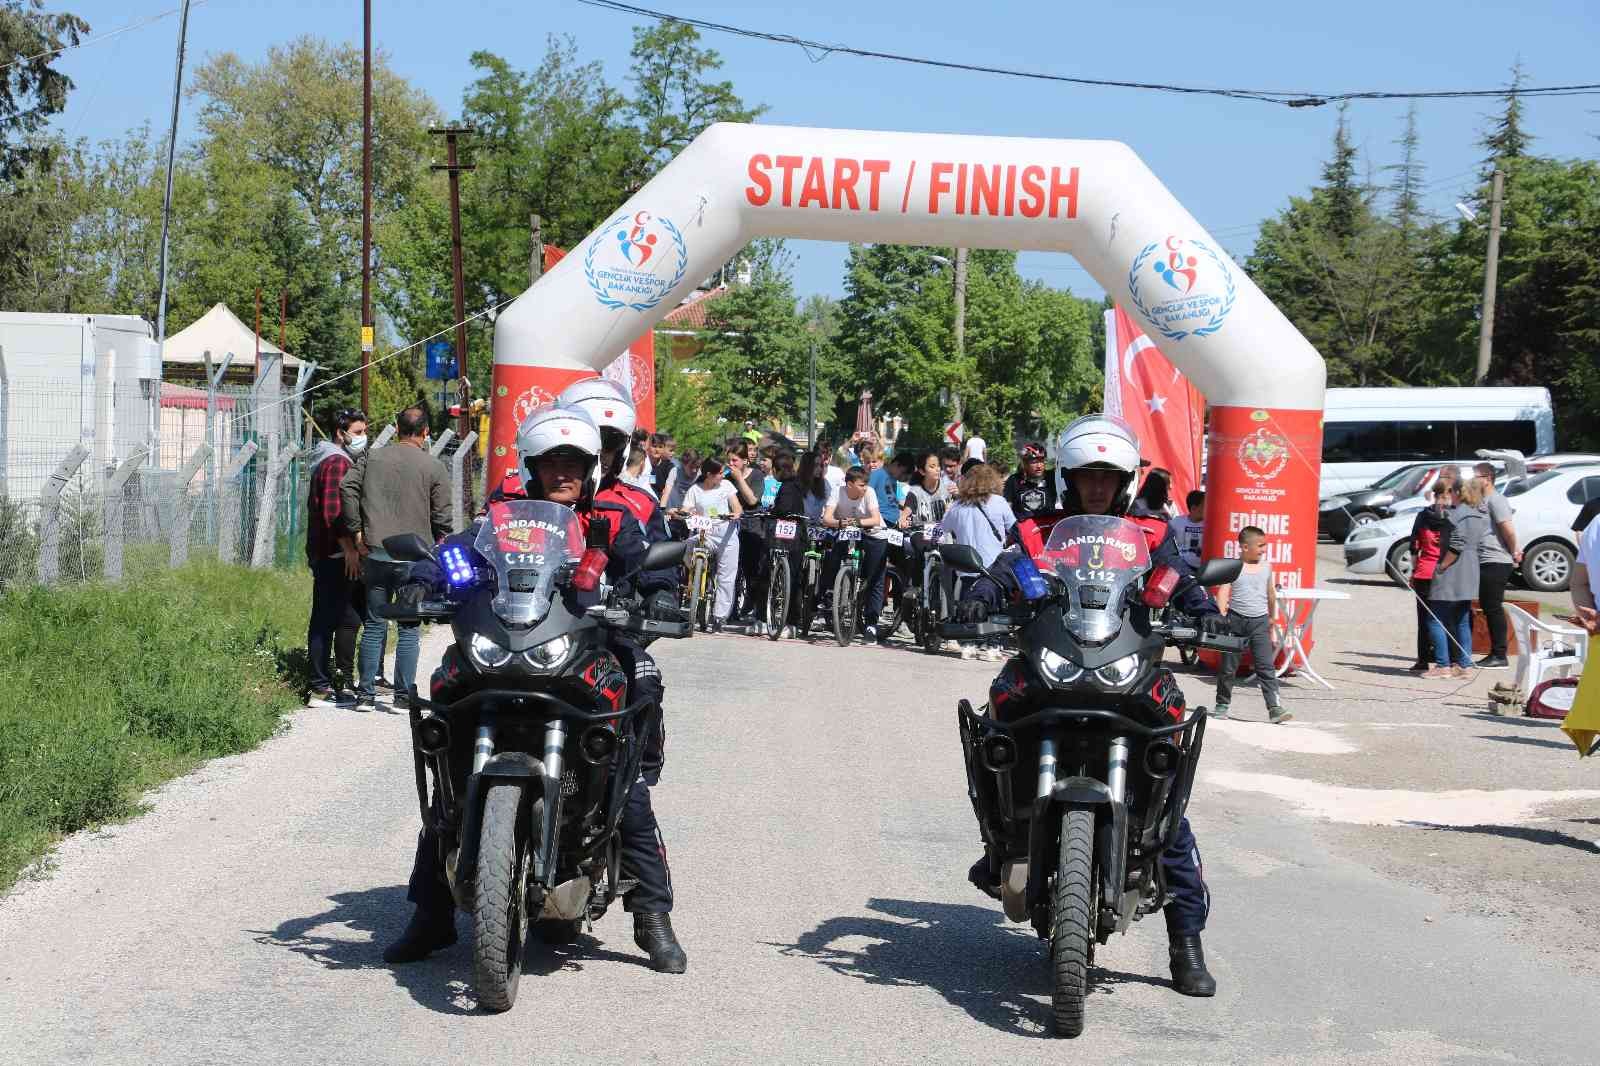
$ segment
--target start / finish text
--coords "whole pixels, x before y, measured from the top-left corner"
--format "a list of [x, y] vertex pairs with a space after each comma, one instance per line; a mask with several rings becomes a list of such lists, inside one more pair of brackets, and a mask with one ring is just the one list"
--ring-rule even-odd
[[[885, 159], [756, 154], [748, 159], [745, 195], [751, 206], [878, 212], [893, 209], [895, 197], [891, 191], [885, 208], [885, 194], [890, 184], [898, 187], [900, 214], [908, 213], [918, 162], [900, 163]], [[1077, 218], [1079, 167], [933, 161], [927, 165], [926, 204], [927, 214], [1066, 219]], [[903, 165], [905, 172], [902, 184], [894, 171]]]

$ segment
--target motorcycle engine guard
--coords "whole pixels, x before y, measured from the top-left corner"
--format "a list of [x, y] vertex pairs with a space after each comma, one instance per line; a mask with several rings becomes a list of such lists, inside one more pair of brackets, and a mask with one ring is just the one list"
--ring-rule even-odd
[[1025, 859], [1003, 863], [1001, 871], [1000, 891], [1003, 908], [1007, 918], [1012, 922], [1021, 923], [1028, 921], [1029, 915], [1027, 900], [1027, 884], [1029, 865]]
[[545, 894], [542, 908], [539, 915], [540, 919], [578, 920], [587, 918], [592, 885], [588, 876], [579, 876], [558, 885]]

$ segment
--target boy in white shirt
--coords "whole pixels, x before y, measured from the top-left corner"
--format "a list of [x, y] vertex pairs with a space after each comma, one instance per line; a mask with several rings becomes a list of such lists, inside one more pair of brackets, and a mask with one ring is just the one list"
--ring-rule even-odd
[[[863, 640], [869, 643], [878, 642], [877, 626], [883, 605], [884, 591], [884, 568], [887, 556], [887, 531], [878, 505], [876, 492], [870, 491], [866, 469], [853, 465], [846, 473], [842, 487], [823, 510], [822, 525], [835, 529], [855, 528], [867, 531], [860, 543], [861, 556], [860, 577], [862, 593]], [[823, 572], [823, 590], [832, 588], [843, 554], [841, 544], [830, 553]]]
[[1205, 492], [1197, 489], [1189, 491], [1185, 500], [1187, 514], [1172, 518], [1168, 524], [1174, 536], [1180, 557], [1193, 568], [1198, 569], [1201, 563], [1201, 549], [1203, 538]]

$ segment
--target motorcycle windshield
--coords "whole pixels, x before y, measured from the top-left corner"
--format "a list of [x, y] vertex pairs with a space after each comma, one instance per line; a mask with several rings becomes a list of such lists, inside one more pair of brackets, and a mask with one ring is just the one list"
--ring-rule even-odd
[[1135, 524], [1120, 517], [1083, 515], [1061, 519], [1051, 530], [1040, 563], [1050, 568], [1066, 587], [1064, 618], [1068, 630], [1080, 643], [1099, 644], [1113, 639], [1120, 631], [1129, 601], [1138, 584], [1152, 566], [1144, 532]]
[[544, 501], [510, 500], [490, 504], [473, 547], [494, 567], [497, 580], [492, 606], [497, 617], [508, 626], [528, 627], [539, 624], [549, 612], [557, 580], [563, 568], [580, 560], [585, 542], [576, 514], [568, 507]]

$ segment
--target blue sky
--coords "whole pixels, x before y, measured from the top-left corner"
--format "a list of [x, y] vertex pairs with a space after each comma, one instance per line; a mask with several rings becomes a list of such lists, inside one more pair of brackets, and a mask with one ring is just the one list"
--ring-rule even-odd
[[[1592, 0], [1532, 0], [1517, 6], [1471, 0], [1348, 0], [1344, 4], [1287, 5], [1280, 2], [1060, 4], [939, 0], [815, 0], [807, 6], [712, 0], [654, 0], [661, 10], [749, 27], [906, 54], [1091, 77], [1306, 91], [1475, 89], [1500, 86], [1519, 57], [1533, 86], [1592, 82], [1600, 9]], [[770, 105], [765, 121], [787, 124], [1068, 138], [1111, 138], [1128, 142], [1198, 218], [1239, 258], [1249, 253], [1255, 224], [1314, 182], [1337, 122], [1334, 108], [1297, 109], [1240, 101], [1048, 84], [835, 55], [815, 63], [797, 48], [707, 33], [743, 98]], [[453, 114], [472, 75], [468, 54], [486, 47], [526, 70], [537, 64], [550, 33], [572, 33], [584, 58], [600, 59], [615, 82], [626, 74], [632, 19], [565, 0], [534, 4], [496, 0], [374, 0], [374, 38], [396, 67]], [[59, 63], [79, 85], [56, 126], [70, 136], [101, 139], [146, 121], [165, 124], [177, 25], [175, 16], [69, 53]], [[211, 0], [191, 10], [189, 69], [204, 56], [228, 50], [258, 60], [271, 45], [305, 34], [360, 43], [360, 0]], [[1429, 211], [1444, 213], [1469, 188], [1480, 151], [1474, 142], [1495, 100], [1440, 100], [1421, 103], [1420, 126]], [[1529, 100], [1526, 111], [1535, 151], [1564, 157], [1600, 155], [1600, 96]], [[1406, 106], [1402, 101], [1353, 104], [1353, 138], [1373, 168], [1395, 161]], [[48, 8], [76, 12], [103, 34], [177, 5], [177, 0], [51, 0]], [[840, 294], [844, 246], [794, 241], [798, 291]], [[1096, 297], [1099, 287], [1067, 256], [1026, 252], [1019, 261], [1025, 275]]]

